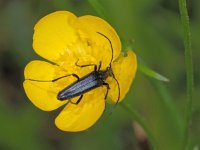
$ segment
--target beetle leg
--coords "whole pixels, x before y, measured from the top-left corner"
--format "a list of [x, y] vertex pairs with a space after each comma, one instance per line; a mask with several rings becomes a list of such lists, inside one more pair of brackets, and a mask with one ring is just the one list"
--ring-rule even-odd
[[24, 79], [27, 80], [39, 82], [54, 82], [58, 80], [69, 76], [73, 76], [73, 77], [77, 78], [78, 81], [80, 79], [78, 75], [74, 74], [70, 74], [68, 75], [62, 76], [52, 80], [42, 80], [28, 79]]
[[101, 60], [99, 63], [98, 72], [100, 69], [102, 64]]
[[73, 76], [73, 77], [77, 78], [78, 81], [80, 79], [78, 75], [74, 74], [69, 74], [71, 75], [66, 75], [55, 79], [51, 81], [54, 82], [58, 80], [69, 76]]
[[104, 99], [106, 100], [107, 98], [108, 92], [110, 88], [108, 83], [104, 82], [103, 85], [106, 86], [107, 89], [106, 94]]
[[79, 58], [75, 64], [77, 66], [83, 68], [83, 67], [94, 66], [94, 71], [97, 71], [97, 65], [95, 64], [82, 65], [78, 65], [78, 64]]
[[70, 99], [69, 102], [73, 104], [78, 105], [81, 100], [83, 97], [83, 96], [82, 94], [76, 102], [72, 102]]

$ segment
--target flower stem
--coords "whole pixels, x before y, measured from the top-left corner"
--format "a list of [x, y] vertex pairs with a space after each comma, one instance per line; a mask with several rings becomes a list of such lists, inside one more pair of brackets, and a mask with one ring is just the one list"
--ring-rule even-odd
[[187, 78], [187, 97], [185, 117], [185, 125], [183, 137], [183, 149], [188, 149], [189, 139], [189, 128], [191, 120], [192, 110], [193, 89], [193, 70], [192, 55], [191, 38], [191, 36], [189, 24], [189, 18], [187, 10], [186, 0], [179, 0], [179, 7], [180, 13], [183, 29], [184, 37], [185, 55], [186, 72]]
[[148, 137], [148, 138], [154, 149], [154, 150], [158, 150], [158, 148], [159, 150], [158, 145], [154, 136], [152, 132], [148, 127], [145, 121], [141, 115], [136, 111], [128, 105], [123, 102], [119, 104], [121, 105], [120, 106], [130, 114], [131, 114], [131, 116], [144, 130]]

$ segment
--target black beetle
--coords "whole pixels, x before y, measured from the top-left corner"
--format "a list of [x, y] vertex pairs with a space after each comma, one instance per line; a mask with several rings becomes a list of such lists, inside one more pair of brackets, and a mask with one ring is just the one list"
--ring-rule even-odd
[[[109, 66], [104, 70], [100, 70], [101, 68], [101, 61], [100, 63], [98, 69], [96, 64], [92, 64], [84, 65], [81, 66], [77, 64], [79, 62], [77, 61], [75, 66], [82, 67], [94, 66], [94, 71], [88, 74], [81, 78], [79, 78], [79, 76], [75, 74], [66, 75], [49, 81], [43, 80], [43, 81], [31, 79], [25, 79], [28, 80], [42, 82], [54, 82], [62, 78], [64, 78], [70, 76], [74, 76], [78, 80], [66, 87], [58, 93], [57, 98], [59, 100], [69, 100], [70, 103], [74, 104], [78, 104], [81, 100], [83, 96], [83, 94], [101, 86], [105, 86], [107, 87], [107, 91], [105, 95], [105, 100], [107, 97], [107, 96], [110, 86], [109, 88], [109, 84], [104, 81], [110, 76], [114, 78], [117, 83], [118, 87], [118, 98], [116, 102], [116, 105], [119, 101], [120, 97], [120, 87], [118, 82], [113, 73], [111, 66], [111, 64], [113, 60], [113, 49], [112, 44], [109, 38], [103, 34], [99, 32], [96, 33], [106, 38], [109, 42], [111, 49], [112, 52], [111, 59]], [[71, 99], [76, 97], [79, 96], [80, 96], [78, 100], [75, 103], [70, 100]]]

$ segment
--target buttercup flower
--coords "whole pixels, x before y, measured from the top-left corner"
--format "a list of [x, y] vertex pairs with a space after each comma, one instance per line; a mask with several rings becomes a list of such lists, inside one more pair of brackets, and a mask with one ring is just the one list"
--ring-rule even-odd
[[[113, 49], [113, 60], [111, 64], [113, 72], [120, 86], [120, 101], [123, 99], [128, 91], [135, 76], [137, 65], [136, 57], [132, 50], [128, 51], [127, 56], [123, 56], [121, 52], [121, 42], [115, 30], [105, 21], [95, 16], [86, 15], [86, 16], [77, 17], [73, 14], [67, 11], [58, 11], [44, 17], [34, 26], [33, 47], [36, 53], [48, 61], [34, 60], [27, 64], [24, 71], [25, 79], [23, 86], [28, 97], [35, 106], [45, 111], [52, 111], [64, 105], [65, 106], [55, 120], [55, 123], [58, 128], [64, 131], [76, 132], [88, 129], [90, 127], [100, 118], [104, 111], [105, 107], [105, 96], [107, 89], [105, 86], [98, 87], [84, 94], [82, 100], [77, 105], [71, 103], [67, 100], [61, 101], [57, 99], [57, 96], [60, 91], [77, 80], [75, 77], [71, 76], [59, 79], [54, 82], [50, 81], [72, 73], [78, 75], [80, 78], [94, 71], [94, 67], [90, 66], [82, 68], [74, 64], [78, 63], [79, 65], [96, 64], [98, 67], [100, 62], [102, 62], [100, 70], [105, 70], [109, 65], [111, 60], [112, 54], [111, 46], [109, 40], [111, 41]], [[118, 100], [119, 93], [117, 84], [113, 77], [108, 77], [105, 82], [109, 84], [110, 88], [108, 94], [109, 99], [114, 103]], [[71, 101], [75, 103], [79, 97], [71, 98]], [[101, 35], [101, 34], [105, 35], [108, 39]], [[42, 81], [49, 81], [49, 82], [40, 82]]]

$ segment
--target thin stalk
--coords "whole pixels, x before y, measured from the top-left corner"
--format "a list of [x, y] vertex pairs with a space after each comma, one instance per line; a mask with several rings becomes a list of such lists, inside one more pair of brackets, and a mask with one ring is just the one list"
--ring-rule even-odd
[[136, 121], [144, 130], [147, 135], [148, 138], [154, 150], [159, 150], [157, 141], [156, 140], [152, 132], [147, 125], [145, 121], [141, 115], [131, 107], [125, 103], [120, 103], [120, 106], [130, 114], [134, 121]]
[[183, 149], [187, 150], [188, 149], [189, 139], [189, 129], [191, 121], [192, 109], [193, 91], [193, 69], [192, 54], [191, 39], [191, 35], [189, 23], [189, 18], [187, 8], [186, 0], [179, 0], [179, 7], [182, 24], [183, 28], [184, 38], [185, 56], [186, 71], [187, 81], [187, 99], [185, 113], [185, 126], [183, 138]]
[[103, 7], [99, 2], [98, 0], [88, 0], [88, 1], [90, 4], [98, 14], [99, 16], [107, 20], [109, 19], [106, 17], [105, 11]]

